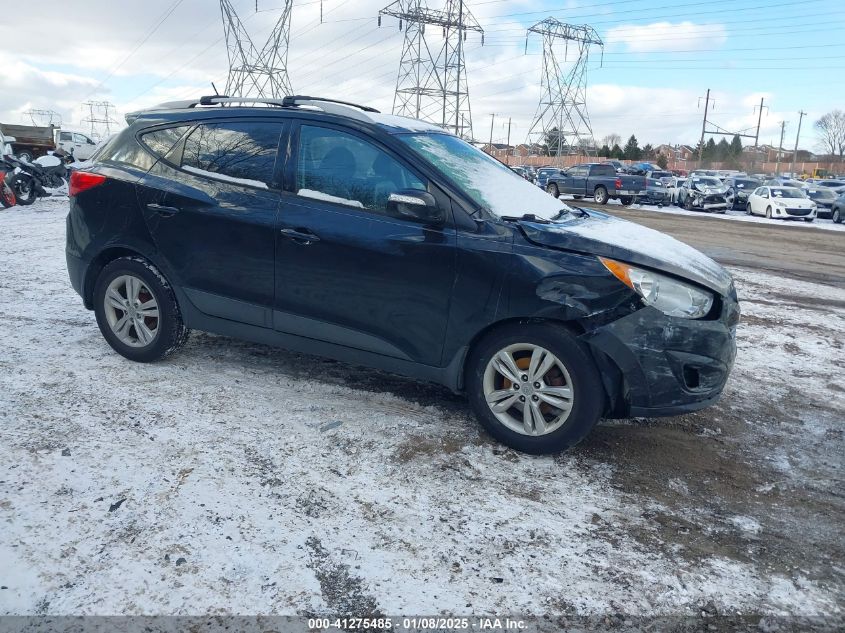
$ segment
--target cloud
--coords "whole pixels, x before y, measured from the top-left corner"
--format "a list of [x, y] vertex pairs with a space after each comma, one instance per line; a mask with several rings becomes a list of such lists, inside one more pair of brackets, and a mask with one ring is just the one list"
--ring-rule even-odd
[[673, 50], [681, 49], [686, 50], [698, 50], [712, 48], [719, 46], [727, 40], [727, 30], [723, 24], [697, 24], [687, 21], [675, 24], [668, 22], [658, 22], [646, 25], [625, 25], [613, 28], [607, 31], [605, 38], [606, 44], [617, 44], [624, 45], [629, 52], [647, 52]]

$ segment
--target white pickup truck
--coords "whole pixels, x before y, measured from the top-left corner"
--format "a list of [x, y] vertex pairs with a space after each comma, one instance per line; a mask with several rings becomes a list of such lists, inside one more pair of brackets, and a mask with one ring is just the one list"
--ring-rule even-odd
[[95, 151], [96, 143], [85, 134], [61, 129], [51, 126], [43, 127], [0, 123], [0, 134], [4, 135], [11, 147], [13, 154], [22, 160], [29, 162], [54, 150], [60, 148], [66, 152], [73, 155], [76, 160], [87, 160]]

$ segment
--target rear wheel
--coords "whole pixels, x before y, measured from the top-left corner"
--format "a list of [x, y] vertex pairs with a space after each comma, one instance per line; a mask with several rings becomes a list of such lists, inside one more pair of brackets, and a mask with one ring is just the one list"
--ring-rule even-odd
[[15, 196], [17, 203], [24, 206], [33, 204], [37, 198], [35, 180], [27, 174], [18, 173], [14, 176], [9, 184]]
[[152, 264], [140, 257], [122, 257], [111, 262], [105, 266], [98, 277], [94, 291], [94, 306], [98, 325], [104, 337], [113, 349], [125, 357], [138, 362], [151, 362], [165, 357], [183, 345], [188, 337], [190, 331], [185, 328], [175, 296], [168, 282]]
[[547, 186], [546, 190], [549, 194], [556, 198], [558, 198], [560, 194], [559, 195], [559, 190], [557, 185], [555, 183], [551, 183]]
[[606, 187], [600, 186], [595, 188], [594, 195], [594, 201], [598, 204], [607, 204], [609, 196]]
[[629, 196], [624, 196], [619, 198], [622, 205], [627, 206], [631, 205], [633, 202], [633, 197]]
[[560, 326], [549, 324], [516, 324], [496, 331], [479, 342], [468, 359], [466, 384], [470, 403], [482, 426], [496, 439], [518, 450], [538, 454], [562, 451], [581, 441], [597, 423], [604, 406], [604, 394], [598, 372], [588, 353]]

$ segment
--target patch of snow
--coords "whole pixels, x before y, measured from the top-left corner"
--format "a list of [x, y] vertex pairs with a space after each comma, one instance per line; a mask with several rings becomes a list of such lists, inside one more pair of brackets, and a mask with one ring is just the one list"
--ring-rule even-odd
[[183, 165], [182, 169], [190, 173], [230, 183], [250, 186], [268, 190], [268, 185], [261, 181], [250, 179], [239, 178], [227, 175], [222, 173], [209, 171], [198, 168], [188, 165]]
[[732, 516], [729, 520], [734, 525], [741, 530], [750, 533], [755, 534], [760, 533], [761, 527], [758, 521], [751, 517], [745, 516]]
[[371, 113], [369, 112], [365, 114], [371, 121], [386, 127], [398, 129], [402, 131], [415, 132], [429, 132], [448, 133], [445, 129], [437, 125], [413, 118], [397, 115], [382, 113]]
[[364, 208], [364, 205], [359, 201], [336, 196], [322, 192], [308, 189], [298, 189], [297, 195], [314, 199], [330, 202], [338, 203], [358, 208]]

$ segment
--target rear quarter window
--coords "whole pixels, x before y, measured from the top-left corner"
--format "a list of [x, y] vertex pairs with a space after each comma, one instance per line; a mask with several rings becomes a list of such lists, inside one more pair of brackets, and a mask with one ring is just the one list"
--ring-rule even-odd
[[595, 165], [590, 168], [590, 176], [616, 176], [616, 172], [612, 165]]
[[96, 156], [97, 162], [116, 163], [131, 166], [148, 172], [157, 160], [140, 145], [129, 131], [125, 130], [108, 143]]
[[145, 133], [140, 136], [141, 141], [143, 145], [159, 158], [165, 158], [173, 148], [190, 128], [190, 124], [160, 129]]

